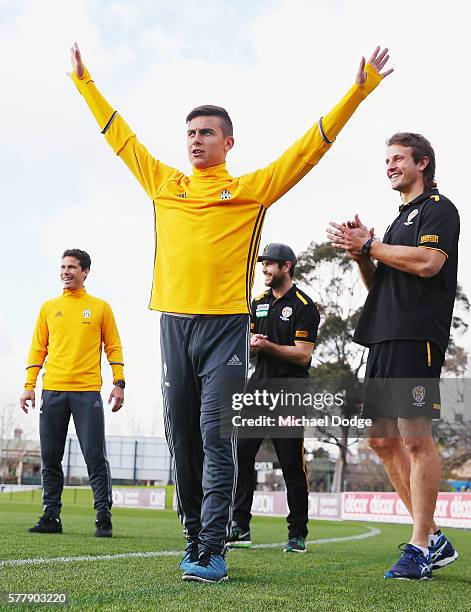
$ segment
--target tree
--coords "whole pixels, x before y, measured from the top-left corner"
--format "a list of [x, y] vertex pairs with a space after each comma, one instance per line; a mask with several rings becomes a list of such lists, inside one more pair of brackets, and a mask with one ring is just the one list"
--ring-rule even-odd
[[4, 482], [8, 474], [7, 461], [6, 456], [7, 452], [6, 448], [14, 428], [14, 411], [13, 413], [14, 406], [11, 404], [3, 404], [0, 409], [0, 482]]
[[443, 368], [443, 373], [458, 377], [463, 376], [467, 367], [468, 357], [466, 349], [456, 344], [456, 337], [464, 334], [468, 330], [469, 325], [465, 319], [469, 316], [471, 305], [460, 284], [457, 285], [454, 310], [451, 325], [450, 339]]
[[[341, 390], [345, 390], [345, 400], [341, 410], [341, 416], [350, 417], [359, 412], [361, 395], [358, 375], [366, 360], [366, 349], [352, 342], [352, 336], [358, 321], [365, 296], [355, 263], [342, 252], [332, 248], [329, 242], [319, 244], [312, 242], [305, 251], [300, 254], [296, 270], [298, 280], [310, 288], [310, 293], [317, 305], [321, 316], [321, 323], [315, 355], [317, 365], [311, 368], [310, 375], [314, 379], [316, 388], [327, 389], [334, 393]], [[339, 451], [332, 488], [333, 493], [343, 491], [349, 446], [357, 442], [358, 438], [348, 424], [334, 429], [318, 428], [321, 441], [336, 445]]]
[[342, 252], [332, 248], [329, 242], [318, 244], [312, 241], [307, 249], [299, 255], [296, 271], [296, 278], [310, 288], [310, 293], [314, 298], [322, 318], [322, 324], [319, 330], [316, 358], [320, 365], [336, 361], [342, 363], [350, 363], [357, 372], [363, 366], [365, 349], [351, 342], [351, 338], [359, 318], [365, 295], [356, 268], [356, 264]]
[[455, 305], [452, 319], [450, 340], [443, 368], [443, 372], [446, 377], [442, 385], [442, 405], [445, 394], [445, 403], [444, 418], [434, 424], [434, 433], [440, 447], [442, 458], [442, 472], [445, 477], [453, 478], [453, 472], [471, 460], [471, 414], [466, 414], [467, 406], [469, 406], [471, 390], [469, 380], [464, 377], [468, 362], [468, 355], [465, 348], [457, 344], [457, 337], [462, 335], [470, 328], [466, 320], [469, 315], [471, 305], [461, 286], [458, 283], [455, 301]]
[[[28, 438], [32, 437], [33, 427], [33, 421], [21, 412], [19, 406], [12, 403], [5, 403], [0, 406], [0, 482], [4, 482], [16, 471], [21, 472], [22, 452], [26, 451], [28, 444]], [[16, 439], [15, 435], [17, 432], [20, 434]]]

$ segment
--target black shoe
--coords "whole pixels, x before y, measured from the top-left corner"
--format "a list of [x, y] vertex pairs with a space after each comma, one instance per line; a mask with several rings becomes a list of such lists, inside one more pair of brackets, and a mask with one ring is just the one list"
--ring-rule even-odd
[[37, 524], [31, 528], [26, 531], [33, 533], [62, 533], [62, 526], [60, 518], [58, 517], [43, 515], [39, 520]]
[[240, 528], [237, 524], [233, 524], [230, 535], [226, 542], [226, 545], [231, 548], [250, 548], [252, 545], [251, 537], [249, 528], [247, 531]]
[[283, 547], [283, 552], [288, 552], [303, 553], [307, 552], [305, 541], [305, 537], [289, 537], [287, 544]]
[[102, 514], [98, 514], [95, 522], [96, 528], [95, 533], [95, 537], [112, 537], [112, 529], [111, 514], [107, 513]]

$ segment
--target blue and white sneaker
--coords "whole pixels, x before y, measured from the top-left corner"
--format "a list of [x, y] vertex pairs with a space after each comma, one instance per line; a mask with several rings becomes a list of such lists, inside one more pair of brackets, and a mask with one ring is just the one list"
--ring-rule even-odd
[[180, 570], [184, 571], [184, 572], [191, 568], [192, 565], [198, 561], [199, 553], [198, 545], [198, 541], [194, 540], [188, 542], [185, 548], [184, 555], [179, 565]]
[[431, 558], [432, 566], [432, 570], [437, 570], [450, 564], [458, 558], [458, 552], [454, 548], [451, 542], [447, 539], [445, 535], [441, 534], [436, 546], [429, 546], [429, 551]]
[[196, 581], [204, 583], [216, 583], [224, 581], [228, 579], [227, 572], [227, 566], [223, 556], [212, 553], [207, 550], [203, 550], [200, 554], [197, 562], [192, 564], [186, 572], [182, 575], [183, 580], [192, 581]]
[[397, 548], [403, 552], [403, 554], [399, 561], [384, 574], [384, 577], [388, 579], [398, 579], [423, 580], [432, 578], [431, 559], [430, 551], [426, 558], [420, 549], [410, 544], [402, 544]]

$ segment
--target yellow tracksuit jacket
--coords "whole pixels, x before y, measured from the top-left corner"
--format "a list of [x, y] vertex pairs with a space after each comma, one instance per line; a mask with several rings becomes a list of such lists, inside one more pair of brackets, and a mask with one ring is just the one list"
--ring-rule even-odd
[[[154, 158], [137, 139], [133, 131], [100, 94], [86, 69], [80, 80], [75, 73], [71, 77], [88, 105], [112, 149], [127, 165], [153, 202], [156, 240], [153, 286], [149, 308], [161, 311], [195, 314], [237, 314], [250, 312], [250, 298], [262, 227], [267, 208], [281, 197], [313, 168], [331, 146], [324, 141], [317, 123], [275, 161], [264, 168], [239, 177], [231, 177], [224, 164], [202, 170], [196, 169], [188, 176]], [[378, 85], [382, 78], [372, 65], [366, 65], [367, 79], [363, 85], [354, 84], [332, 111], [322, 119], [323, 130], [328, 140], [333, 141], [361, 102]]]
[[42, 306], [37, 320], [28, 357], [25, 390], [34, 390], [38, 375], [47, 357], [43, 379], [43, 389], [58, 391], [100, 391], [102, 386], [101, 367], [102, 344], [113, 372], [113, 380], [124, 380], [122, 347], [111, 307], [104, 301], [90, 295], [83, 288], [75, 291], [65, 290], [61, 296], [45, 302]]

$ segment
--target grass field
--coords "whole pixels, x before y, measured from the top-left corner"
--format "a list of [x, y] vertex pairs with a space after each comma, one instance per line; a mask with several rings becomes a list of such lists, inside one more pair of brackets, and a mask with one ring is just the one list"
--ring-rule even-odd
[[[243, 610], [251, 611], [310, 610], [322, 612], [385, 611], [403, 612], [414, 611], [434, 612], [471, 610], [471, 539], [468, 531], [447, 529], [446, 533], [453, 541], [460, 554], [460, 559], [449, 567], [436, 572], [432, 581], [385, 581], [382, 574], [397, 558], [396, 545], [409, 539], [410, 526], [348, 522], [311, 521], [309, 540], [321, 540], [366, 534], [373, 528], [380, 530], [379, 534], [364, 539], [313, 543], [305, 555], [282, 554], [281, 547], [231, 551], [228, 555], [229, 582], [213, 585], [183, 582], [177, 566], [185, 543], [179, 523], [173, 511], [114, 509], [114, 537], [110, 539], [94, 539], [94, 516], [89, 490], [80, 490], [74, 500], [72, 491], [65, 491], [62, 517], [64, 535], [40, 535], [26, 533], [25, 529], [35, 523], [42, 510], [38, 494], [20, 493], [0, 495], [0, 592], [68, 592], [69, 607], [84, 610], [202, 610], [214, 611]], [[251, 536], [256, 544], [283, 543], [287, 537], [285, 519], [255, 517]], [[61, 560], [47, 563], [47, 559], [63, 557], [97, 556], [152, 552], [155, 556], [93, 560]], [[7, 565], [4, 560], [41, 559], [37, 564]], [[25, 606], [3, 604], [2, 609], [20, 609]]]

